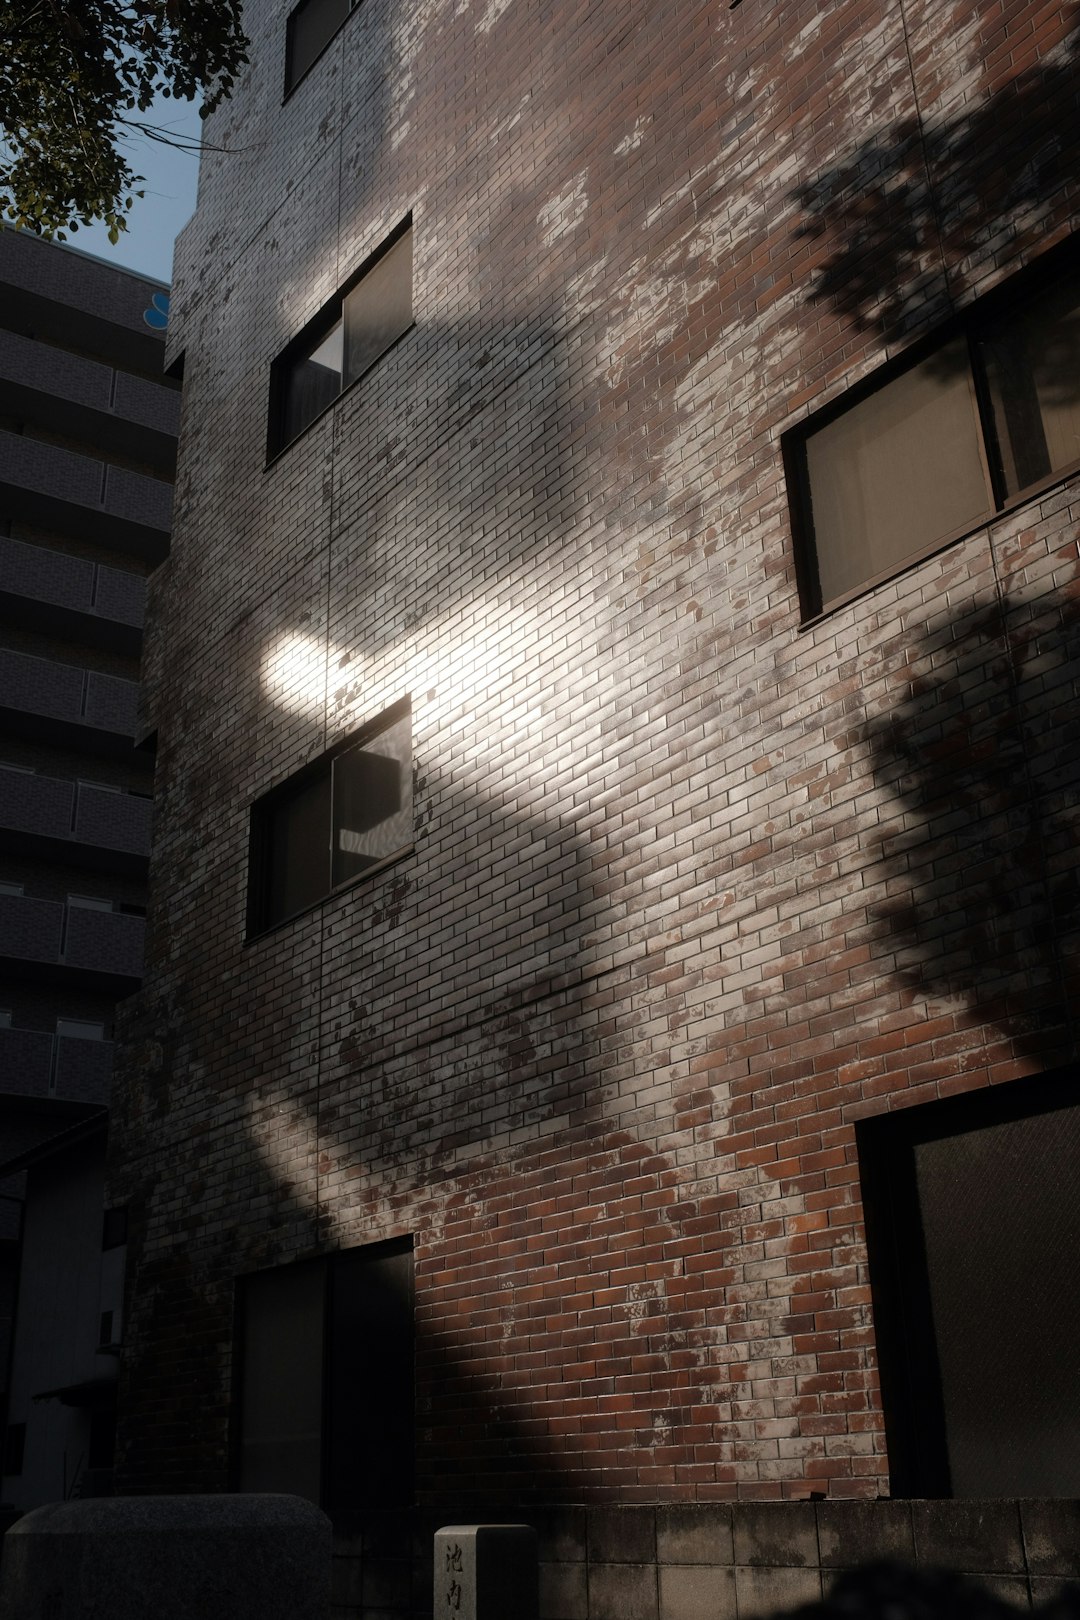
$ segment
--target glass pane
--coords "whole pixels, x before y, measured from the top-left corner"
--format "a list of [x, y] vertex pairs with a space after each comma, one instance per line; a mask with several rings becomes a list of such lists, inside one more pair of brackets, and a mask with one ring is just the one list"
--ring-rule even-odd
[[342, 386], [343, 327], [340, 317], [330, 329], [322, 334], [311, 349], [300, 354], [288, 367], [284, 379], [282, 443], [288, 444], [318, 415], [337, 398]]
[[414, 1425], [412, 1253], [408, 1250], [371, 1257], [363, 1251], [346, 1251], [334, 1257], [328, 1318], [329, 1344], [328, 1367], [330, 1423], [327, 1436], [326, 1482], [328, 1507], [373, 1509], [402, 1506], [410, 1502], [413, 1482]]
[[1008, 314], [982, 345], [992, 402], [995, 429], [1006, 490], [1010, 495], [1080, 460], [1080, 288], [1073, 285], [1053, 289], [1028, 308]]
[[992, 504], [980, 449], [980, 437], [966, 344], [960, 339], [908, 371], [808, 438], [806, 450], [822, 605], [838, 600], [864, 583], [899, 569], [906, 561], [989, 514]]
[[1080, 1492], [1080, 1411], [1075, 1348], [1080, 1330], [1080, 1202], [1076, 1197], [1076, 1167], [1080, 1162], [1080, 1108], [1065, 1108], [926, 1142], [915, 1148], [916, 1173], [926, 1249], [932, 1316], [939, 1357], [953, 1495], [974, 1497], [1075, 1496]]
[[240, 1432], [239, 1487], [242, 1491], [290, 1492], [319, 1503], [321, 1491], [322, 1374], [325, 1266], [321, 1263], [284, 1268], [245, 1279], [243, 1297], [242, 1395]]
[[269, 876], [266, 923], [272, 923], [292, 915], [326, 896], [330, 886], [330, 779], [328, 771], [275, 805], [269, 816]]
[[345, 299], [346, 352], [345, 385], [358, 379], [412, 322], [412, 232], [410, 228], [377, 262]]
[[350, 10], [350, 0], [306, 0], [290, 15], [288, 27], [286, 90], [291, 89], [309, 68], [346, 19]]
[[334, 829], [333, 884], [345, 882], [412, 842], [411, 716], [406, 716], [375, 737], [337, 757], [334, 763], [333, 825]]
[[104, 1023], [59, 1017], [56, 1020], [56, 1032], [58, 1036], [94, 1040], [104, 1040]]

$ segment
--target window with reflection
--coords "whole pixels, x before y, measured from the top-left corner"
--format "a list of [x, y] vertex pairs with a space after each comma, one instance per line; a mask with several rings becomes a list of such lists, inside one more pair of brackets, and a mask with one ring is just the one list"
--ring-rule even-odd
[[271, 374], [271, 404], [267, 454], [272, 457], [292, 442], [348, 388], [361, 379], [412, 323], [412, 228], [408, 219], [274, 362]]
[[255, 803], [252, 810], [248, 920], [249, 937], [301, 913], [408, 851], [412, 845], [411, 709], [407, 698], [368, 728], [350, 738]]
[[285, 90], [287, 96], [306, 74], [345, 22], [359, 0], [302, 0], [289, 15], [287, 24]]
[[834, 608], [972, 529], [1048, 481], [1080, 466], [1080, 278], [1075, 270], [1003, 306], [1000, 297], [973, 308], [943, 342], [878, 385], [860, 389], [858, 398], [788, 437], [786, 455], [797, 499], [793, 525], [800, 540], [800, 577], [805, 618]]

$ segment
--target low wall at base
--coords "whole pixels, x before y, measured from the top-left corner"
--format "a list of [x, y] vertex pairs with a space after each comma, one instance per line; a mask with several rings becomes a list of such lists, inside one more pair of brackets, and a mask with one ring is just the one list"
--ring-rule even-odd
[[464, 1517], [474, 1522], [527, 1521], [539, 1532], [540, 1620], [769, 1620], [825, 1598], [842, 1582], [845, 1613], [881, 1613], [885, 1600], [915, 1596], [928, 1615], [958, 1614], [967, 1581], [1020, 1612], [1041, 1607], [1059, 1594], [1065, 1581], [1080, 1580], [1080, 1502], [1061, 1500], [830, 1501], [816, 1502], [538, 1508], [501, 1512], [457, 1505], [398, 1514], [335, 1517], [332, 1620], [432, 1620], [433, 1532]]

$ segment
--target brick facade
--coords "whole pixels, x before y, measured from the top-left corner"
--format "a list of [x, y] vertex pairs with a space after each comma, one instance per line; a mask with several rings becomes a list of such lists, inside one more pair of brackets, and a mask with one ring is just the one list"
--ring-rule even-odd
[[[1078, 204], [1076, 34], [1062, 8], [1033, 0], [716, 6], [364, 0], [283, 104], [284, 3], [254, 0], [251, 69], [208, 135], [198, 212], [180, 242], [169, 349], [185, 359], [185, 397], [172, 555], [152, 579], [151, 701], [161, 744], [146, 981], [127, 1022], [110, 1190], [134, 1212], [118, 1474], [128, 1490], [215, 1490], [227, 1484], [236, 1277], [304, 1257], [410, 1233], [415, 1257], [418, 1500], [626, 1503], [877, 1496], [889, 1487], [854, 1128], [863, 1116], [1025, 1077], [1074, 1060], [1077, 479], [1065, 479], [808, 628], [802, 627], [780, 435], [1067, 236]], [[396, 865], [245, 945], [251, 803], [407, 695], [412, 698], [415, 848]], [[410, 212], [415, 324], [367, 376], [266, 466], [270, 362]]]

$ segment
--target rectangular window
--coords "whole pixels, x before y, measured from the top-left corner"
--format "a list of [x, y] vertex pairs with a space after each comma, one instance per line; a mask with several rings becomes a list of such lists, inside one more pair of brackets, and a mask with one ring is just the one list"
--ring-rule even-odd
[[413, 1280], [411, 1239], [360, 1248], [246, 1277], [237, 1285], [240, 1383], [234, 1454], [235, 1487], [243, 1491], [293, 1492], [335, 1510], [407, 1506], [412, 1496], [414, 1433], [413, 1362]]
[[999, 299], [976, 307], [964, 317], [960, 331], [858, 398], [792, 434], [785, 447], [791, 483], [801, 494], [794, 525], [800, 539], [800, 575], [805, 619], [834, 608], [968, 532], [1026, 493], [1080, 465], [1080, 394], [1074, 357], [1080, 352], [1080, 281], [1074, 273], [1003, 308]]
[[103, 1022], [61, 1017], [56, 1018], [56, 1033], [59, 1037], [100, 1041], [104, 1039], [105, 1027]]
[[24, 1464], [26, 1432], [26, 1422], [20, 1422], [7, 1425], [5, 1438], [3, 1464], [3, 1473], [12, 1476], [22, 1475]]
[[908, 1497], [1080, 1496], [1080, 1405], [1075, 1347], [1080, 1315], [1080, 1200], [1076, 1198], [1075, 1167], [1080, 1161], [1080, 1112], [1075, 1071], [996, 1086], [859, 1122], [857, 1136], [892, 1495]]
[[409, 850], [412, 843], [411, 707], [407, 699], [257, 802], [252, 809], [249, 884], [248, 936], [252, 936], [307, 909]]
[[286, 97], [308, 71], [345, 22], [359, 0], [302, 0], [289, 15], [287, 25], [285, 91]]
[[412, 233], [410, 217], [290, 344], [272, 365], [268, 458], [289, 445], [351, 385], [361, 379], [412, 323]]

